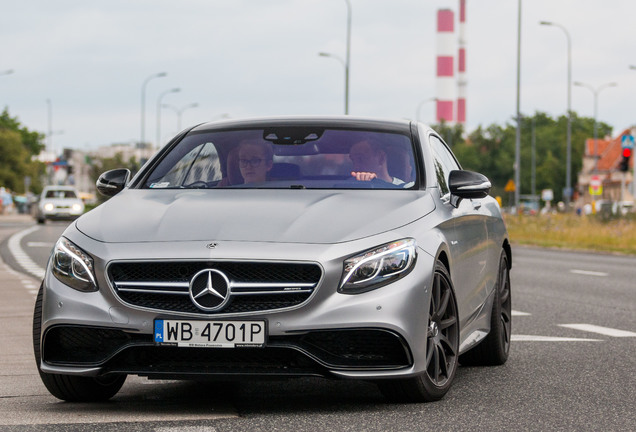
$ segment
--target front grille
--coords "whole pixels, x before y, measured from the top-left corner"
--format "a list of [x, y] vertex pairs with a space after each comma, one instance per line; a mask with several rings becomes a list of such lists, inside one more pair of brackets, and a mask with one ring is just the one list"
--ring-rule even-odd
[[[123, 302], [133, 305], [160, 311], [213, 314], [224, 313], [239, 313], [276, 310], [300, 305], [310, 297], [322, 276], [322, 270], [317, 264], [311, 263], [228, 262], [160, 262], [115, 262], [108, 267], [108, 276], [116, 293]], [[230, 299], [221, 310], [208, 311], [200, 309], [192, 302], [189, 293], [189, 283], [197, 273], [206, 269], [213, 269], [224, 273], [230, 282]]]

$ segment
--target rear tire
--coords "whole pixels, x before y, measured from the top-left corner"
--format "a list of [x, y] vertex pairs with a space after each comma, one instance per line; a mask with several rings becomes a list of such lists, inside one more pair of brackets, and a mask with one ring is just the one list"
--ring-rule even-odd
[[45, 373], [41, 371], [40, 366], [41, 357], [40, 336], [41, 330], [43, 287], [41, 286], [37, 296], [34, 310], [33, 323], [33, 342], [35, 359], [42, 382], [50, 393], [57, 398], [63, 400], [70, 402], [89, 402], [104, 401], [109, 399], [117, 393], [123, 385], [126, 379], [126, 375], [110, 375], [103, 377], [83, 377], [79, 376]]
[[438, 261], [435, 268], [428, 314], [428, 326], [426, 342], [426, 371], [419, 376], [407, 379], [393, 380], [382, 380], [377, 383], [381, 391], [387, 399], [396, 402], [428, 402], [440, 400], [450, 389], [458, 364], [459, 335], [459, 325], [455, 295], [448, 272], [444, 265]]
[[511, 337], [511, 289], [509, 272], [508, 257], [505, 251], [502, 250], [500, 258], [498, 273], [498, 278], [491, 313], [491, 328], [490, 332], [483, 341], [469, 351], [461, 355], [459, 360], [462, 365], [471, 366], [494, 366], [503, 364], [508, 360]]

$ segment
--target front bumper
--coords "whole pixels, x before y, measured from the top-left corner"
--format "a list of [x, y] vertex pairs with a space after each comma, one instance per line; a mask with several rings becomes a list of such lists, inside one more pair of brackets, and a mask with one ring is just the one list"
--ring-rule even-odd
[[[310, 298], [301, 305], [276, 311], [211, 315], [158, 311], [124, 304], [104, 276], [108, 261], [101, 259], [100, 255], [117, 256], [118, 260], [163, 259], [156, 245], [143, 245], [131, 251], [123, 245], [96, 243], [87, 247], [85, 239], [81, 246], [86, 250], [97, 251], [94, 255], [99, 291], [90, 293], [82, 293], [64, 285], [49, 273], [45, 276], [42, 330], [42, 372], [51, 373], [96, 376], [112, 373], [123, 373], [166, 378], [284, 376], [316, 376], [372, 379], [413, 376], [425, 370], [425, 346], [428, 316], [429, 288], [432, 278], [433, 258], [420, 250], [414, 269], [405, 277], [391, 284], [363, 294], [350, 295], [338, 293], [337, 289], [342, 273], [342, 262], [347, 256], [383, 242], [377, 238], [343, 245], [269, 245], [257, 244], [227, 245], [225, 253], [235, 260], [246, 259], [244, 250], [250, 250], [250, 259], [280, 258], [319, 262], [324, 273], [320, 283]], [[182, 348], [154, 344], [152, 336], [154, 319], [233, 319], [246, 318], [267, 320], [268, 337], [264, 348]], [[184, 256], [180, 250], [191, 254], [193, 244], [176, 244], [169, 249], [174, 255]], [[210, 256], [194, 257], [189, 259], [218, 259]], [[394, 240], [395, 233], [379, 236]]]

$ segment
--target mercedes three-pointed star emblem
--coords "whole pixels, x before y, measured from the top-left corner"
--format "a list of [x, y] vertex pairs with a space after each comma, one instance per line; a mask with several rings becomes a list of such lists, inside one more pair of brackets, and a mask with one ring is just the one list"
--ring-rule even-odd
[[229, 280], [225, 274], [215, 269], [204, 269], [195, 274], [190, 283], [189, 294], [192, 301], [198, 308], [204, 311], [216, 311], [221, 309], [226, 305], [230, 298], [230, 284]]

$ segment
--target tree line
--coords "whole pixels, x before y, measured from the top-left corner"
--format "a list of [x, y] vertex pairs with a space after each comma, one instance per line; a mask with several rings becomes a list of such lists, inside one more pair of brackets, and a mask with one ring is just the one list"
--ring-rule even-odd
[[[516, 119], [503, 126], [493, 124], [485, 128], [481, 126], [469, 134], [465, 134], [462, 125], [451, 125], [441, 124], [432, 126], [447, 142], [459, 160], [463, 169], [480, 172], [488, 177], [493, 185], [490, 195], [501, 196], [505, 205], [509, 205], [510, 196], [503, 190], [508, 181], [514, 178], [516, 131]], [[520, 164], [520, 194], [531, 194], [532, 176], [532, 141], [535, 148], [535, 192], [540, 195], [542, 189], [553, 189], [555, 202], [563, 200], [563, 190], [566, 186], [567, 118], [566, 114], [555, 119], [542, 112], [537, 112], [532, 116], [523, 116], [521, 120]], [[582, 167], [586, 139], [593, 137], [594, 118], [580, 117], [572, 111], [571, 120], [571, 186], [576, 187], [579, 172]], [[612, 135], [612, 127], [600, 121], [597, 125], [597, 134], [599, 139]]]

